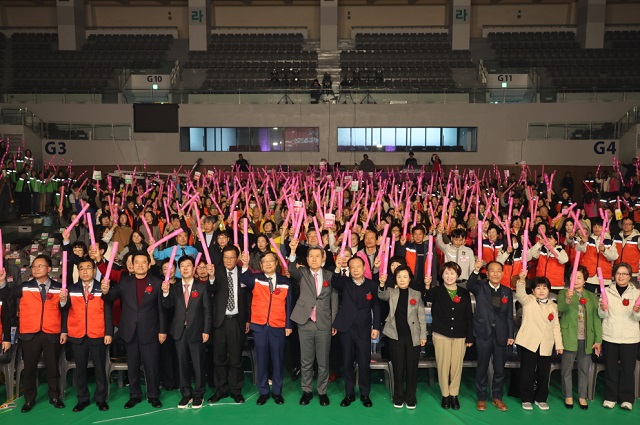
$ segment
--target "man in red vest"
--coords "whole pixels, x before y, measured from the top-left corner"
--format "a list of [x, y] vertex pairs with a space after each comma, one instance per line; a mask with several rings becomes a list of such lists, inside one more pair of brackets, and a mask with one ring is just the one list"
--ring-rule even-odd
[[77, 264], [78, 272], [80, 280], [68, 289], [69, 310], [63, 322], [63, 335], [67, 334], [76, 364], [76, 385], [78, 402], [72, 411], [79, 412], [89, 405], [89, 392], [87, 386], [87, 373], [89, 357], [92, 360], [95, 372], [96, 388], [94, 396], [99, 410], [104, 412], [110, 408], [106, 402], [108, 383], [105, 366], [108, 345], [112, 342], [113, 331], [112, 316], [112, 305], [103, 301], [100, 283], [95, 279], [96, 269], [95, 262], [87, 257], [82, 257]]

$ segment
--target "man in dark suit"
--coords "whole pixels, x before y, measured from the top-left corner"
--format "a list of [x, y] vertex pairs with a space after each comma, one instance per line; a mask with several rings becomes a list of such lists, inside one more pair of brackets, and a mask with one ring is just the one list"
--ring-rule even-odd
[[[206, 293], [207, 285], [194, 279], [195, 259], [190, 256], [183, 256], [178, 261], [181, 277], [172, 286], [166, 279], [162, 285], [162, 306], [166, 309], [175, 308], [172, 322], [170, 326], [170, 333], [175, 343], [179, 365], [180, 385], [182, 398], [177, 407], [184, 409], [191, 403], [193, 409], [202, 408], [205, 389], [204, 343], [208, 341], [211, 330], [210, 304]], [[191, 366], [192, 364], [195, 377], [195, 390], [191, 385]], [[208, 265], [209, 278], [212, 279], [214, 275], [214, 265]]]
[[214, 228], [215, 222], [212, 216], [204, 216], [202, 219], [202, 228], [205, 241], [198, 240], [194, 245], [195, 248], [204, 255], [204, 250], [207, 249], [214, 265], [220, 265], [221, 263], [215, 261], [220, 261], [220, 249], [217, 244], [217, 239], [218, 233], [216, 233]]
[[140, 371], [141, 361], [144, 366], [147, 385], [147, 395], [148, 401], [154, 408], [161, 408], [162, 404], [159, 399], [160, 394], [159, 383], [159, 347], [166, 339], [166, 326], [164, 314], [164, 310], [161, 305], [162, 291], [161, 287], [162, 283], [161, 279], [148, 274], [150, 267], [150, 257], [146, 251], [134, 253], [132, 259], [134, 272], [132, 276], [123, 277], [118, 285], [110, 289], [108, 280], [104, 280], [101, 286], [105, 301], [112, 302], [120, 298], [122, 311], [118, 333], [124, 342], [126, 347], [130, 394], [130, 398], [123, 407], [128, 410], [142, 401], [142, 394], [140, 386]]
[[235, 403], [244, 403], [244, 398], [241, 393], [244, 381], [244, 375], [242, 367], [242, 353], [246, 334], [249, 330], [246, 287], [240, 283], [241, 268], [237, 265], [239, 253], [238, 248], [232, 245], [227, 245], [222, 252], [223, 267], [217, 267], [215, 271], [215, 277], [208, 288], [213, 300], [212, 319], [214, 346], [213, 358], [214, 364], [214, 379], [215, 393], [207, 402], [214, 403], [225, 397], [230, 393]]
[[[56, 408], [65, 408], [64, 404], [59, 397], [59, 364], [62, 344], [66, 342], [66, 335], [61, 334], [62, 328], [62, 317], [67, 301], [66, 293], [61, 293], [61, 284], [49, 278], [52, 267], [51, 258], [45, 255], [37, 255], [31, 265], [32, 279], [20, 286], [15, 286], [10, 289], [11, 298], [19, 299], [20, 319], [19, 326], [24, 365], [24, 394], [25, 402], [22, 408], [22, 412], [30, 412], [34, 406], [37, 393], [36, 381], [37, 373], [37, 365], [41, 356], [46, 366], [49, 398], [49, 402]], [[0, 290], [6, 286], [6, 273], [1, 270], [0, 279]]]
[[487, 280], [479, 280], [479, 273], [483, 264], [479, 259], [475, 264], [474, 272], [470, 276], [467, 283], [467, 289], [475, 296], [476, 302], [473, 324], [473, 331], [475, 339], [477, 354], [476, 385], [478, 400], [476, 408], [481, 411], [486, 410], [487, 372], [491, 358], [493, 366], [492, 403], [499, 411], [506, 411], [507, 407], [502, 400], [503, 393], [504, 367], [506, 360], [506, 346], [514, 344], [513, 295], [513, 291], [509, 288], [500, 284], [503, 274], [503, 267], [501, 263], [494, 261], [487, 264]]
[[292, 325], [290, 319], [292, 305], [289, 279], [276, 273], [278, 260], [274, 252], [268, 251], [261, 257], [261, 265], [262, 273], [252, 273], [247, 267], [249, 260], [249, 252], [243, 252], [241, 259], [244, 267], [240, 282], [252, 290], [252, 298], [250, 328], [253, 332], [258, 366], [258, 387], [260, 395], [257, 400], [257, 405], [264, 405], [270, 397], [268, 378], [270, 365], [272, 369], [272, 378], [273, 384], [271, 393], [276, 404], [285, 404], [282, 396], [285, 337], [290, 335], [292, 331]]
[[99, 282], [95, 280], [96, 269], [94, 261], [85, 256], [77, 260], [79, 281], [68, 288], [69, 308], [66, 317], [63, 317], [63, 334], [66, 334], [76, 363], [76, 385], [78, 402], [72, 411], [79, 412], [85, 409], [89, 404], [89, 392], [87, 384], [88, 359], [92, 360], [95, 374], [96, 388], [94, 395], [96, 404], [101, 412], [109, 409], [106, 399], [108, 391], [108, 382], [105, 366], [108, 345], [112, 342], [113, 330], [112, 305], [103, 301]]
[[[342, 301], [332, 327], [339, 332], [343, 355], [343, 364], [346, 394], [341, 403], [341, 407], [346, 407], [355, 401], [354, 387], [355, 383], [354, 361], [358, 362], [359, 377], [360, 399], [365, 407], [372, 407], [372, 402], [369, 397], [370, 385], [371, 339], [378, 339], [380, 324], [380, 310], [377, 295], [378, 283], [364, 277], [365, 264], [362, 258], [355, 256], [348, 260], [349, 277], [333, 274], [331, 285], [342, 293]], [[344, 258], [340, 257], [338, 261], [338, 267], [344, 267]]]
[[[308, 267], [296, 267], [296, 254], [289, 255], [289, 272], [293, 280], [300, 288], [300, 295], [291, 315], [291, 320], [298, 324], [301, 359], [301, 381], [303, 394], [300, 400], [300, 405], [308, 405], [313, 396], [312, 390], [313, 380], [313, 368], [314, 360], [318, 361], [318, 391], [321, 406], [328, 406], [330, 402], [326, 394], [329, 375], [329, 359], [332, 331], [332, 324], [337, 314], [339, 299], [337, 291], [333, 290], [330, 284], [333, 273], [321, 267], [325, 260], [325, 253], [320, 245], [312, 245], [307, 248], [307, 261]], [[297, 253], [298, 239], [292, 239], [290, 246], [292, 253]]]

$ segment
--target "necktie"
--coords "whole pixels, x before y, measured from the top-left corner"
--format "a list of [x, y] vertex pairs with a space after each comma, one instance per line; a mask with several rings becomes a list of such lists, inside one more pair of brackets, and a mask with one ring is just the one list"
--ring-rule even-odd
[[40, 284], [40, 290], [41, 298], [43, 302], [46, 300], [46, 285], [44, 284]]
[[184, 247], [182, 248], [181, 249], [182, 257], [186, 256]]
[[234, 310], [235, 304], [234, 298], [233, 283], [232, 273], [230, 271], [228, 274], [228, 290], [229, 292], [227, 306], [227, 310], [230, 312]]
[[189, 306], [188, 305], [189, 299], [189, 286], [188, 284], [184, 284], [184, 297], [185, 307]]
[[89, 288], [88, 286], [84, 286], [84, 296], [86, 301], [88, 301], [89, 295]]
[[268, 279], [269, 282], [270, 292], [273, 292], [274, 289], [273, 286], [272, 278], [270, 276]]
[[[314, 322], [316, 322], [317, 317], [316, 316], [316, 306], [314, 306], [311, 312], [310, 316], [310, 320]], [[317, 273], [315, 273], [313, 274], [314, 278], [314, 282], [316, 291], [316, 295], [320, 294], [319, 293], [318, 288], [318, 277]]]
[[346, 269], [342, 269], [341, 274], [342, 276], [346, 276]]

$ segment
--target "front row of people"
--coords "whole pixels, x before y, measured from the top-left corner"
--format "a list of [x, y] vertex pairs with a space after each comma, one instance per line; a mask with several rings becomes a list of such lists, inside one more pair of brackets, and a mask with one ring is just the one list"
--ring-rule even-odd
[[[89, 405], [86, 370], [90, 359], [95, 366], [95, 401], [99, 410], [107, 410], [108, 381], [104, 365], [114, 332], [111, 304], [120, 299], [122, 313], [117, 334], [126, 344], [130, 397], [124, 407], [131, 408], [142, 401], [139, 368], [144, 364], [148, 403], [160, 408], [159, 349], [169, 333], [175, 342], [180, 374], [181, 408], [201, 408], [205, 391], [205, 343], [212, 338], [215, 394], [207, 400], [211, 404], [231, 395], [235, 403], [244, 403], [241, 358], [246, 332], [253, 331], [258, 368], [259, 406], [271, 399], [283, 405], [282, 387], [285, 338], [291, 334], [294, 321], [299, 331], [302, 377], [301, 406], [313, 400], [313, 362], [318, 362], [317, 394], [322, 407], [330, 404], [327, 394], [331, 337], [338, 334], [342, 349], [345, 395], [340, 405], [346, 407], [355, 401], [355, 362], [358, 366], [358, 384], [362, 405], [371, 408], [370, 383], [371, 340], [378, 340], [381, 320], [379, 300], [389, 302], [389, 312], [382, 333], [387, 336], [395, 383], [393, 403], [396, 408], [415, 409], [417, 373], [421, 348], [428, 342], [424, 303], [432, 303], [432, 334], [443, 408], [460, 409], [458, 397], [465, 349], [475, 343], [477, 355], [476, 386], [478, 411], [486, 410], [488, 377], [492, 371], [490, 402], [500, 411], [508, 410], [502, 399], [507, 346], [517, 344], [521, 362], [520, 389], [523, 410], [547, 409], [548, 385], [552, 352], [562, 355], [562, 385], [566, 408], [574, 407], [571, 373], [575, 360], [578, 367], [578, 405], [587, 410], [587, 375], [592, 355], [603, 352], [606, 369], [605, 407], [632, 409], [634, 398], [634, 371], [640, 336], [639, 290], [629, 284], [631, 269], [625, 262], [614, 266], [614, 281], [601, 301], [585, 289], [586, 269], [579, 266], [573, 289], [561, 290], [556, 303], [549, 298], [550, 284], [546, 277], [535, 277], [530, 295], [526, 292], [525, 271], [519, 275], [515, 297], [522, 307], [522, 324], [515, 337], [513, 291], [502, 284], [502, 265], [496, 261], [486, 265], [487, 280], [480, 280], [481, 261], [477, 261], [464, 289], [456, 284], [462, 272], [457, 264], [449, 261], [441, 266], [442, 286], [433, 286], [430, 277], [425, 278], [423, 291], [411, 288], [412, 272], [407, 266], [396, 267], [392, 275], [397, 287], [387, 287], [387, 275], [375, 280], [366, 278], [364, 260], [356, 255], [348, 260], [338, 257], [336, 273], [322, 268], [326, 253], [319, 245], [307, 249], [306, 266], [296, 266], [295, 254], [291, 254], [285, 276], [278, 272], [278, 257], [269, 251], [260, 258], [260, 272], [248, 269], [249, 255], [230, 245], [222, 251], [223, 267], [206, 266], [206, 279], [195, 277], [195, 260], [188, 255], [177, 259], [181, 277], [173, 284], [148, 274], [151, 260], [145, 251], [133, 255], [132, 273], [112, 286], [107, 279], [97, 282], [95, 261], [85, 257], [77, 262], [79, 281], [66, 288], [49, 277], [52, 267], [50, 257], [38, 255], [31, 265], [33, 279], [21, 286], [7, 287], [6, 271], [0, 268], [0, 306], [2, 318], [3, 351], [10, 349], [10, 310], [1, 303], [12, 297], [19, 301], [19, 332], [24, 362], [24, 403], [21, 411], [28, 412], [35, 406], [37, 365], [41, 355], [46, 365], [50, 404], [63, 409], [58, 386], [61, 345], [69, 342], [77, 365], [77, 413]], [[299, 288], [300, 296], [293, 305], [292, 284]], [[296, 253], [296, 240], [292, 240], [291, 253]], [[167, 320], [168, 309], [174, 310], [171, 320]], [[470, 294], [476, 299], [474, 311]]]

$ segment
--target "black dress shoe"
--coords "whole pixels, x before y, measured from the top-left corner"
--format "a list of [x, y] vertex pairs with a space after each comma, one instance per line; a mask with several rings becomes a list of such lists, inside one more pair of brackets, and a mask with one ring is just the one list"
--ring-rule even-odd
[[129, 409], [133, 407], [137, 404], [141, 402], [141, 399], [137, 399], [131, 398], [125, 403], [124, 408], [125, 409]]
[[355, 395], [353, 394], [349, 395], [348, 395], [341, 401], [340, 406], [342, 407], [346, 407], [350, 406], [351, 403], [355, 401]]
[[313, 397], [313, 393], [311, 392], [303, 392], [303, 394], [300, 399], [299, 404], [303, 406], [305, 406], [309, 404]]
[[460, 406], [459, 401], [457, 396], [450, 396], [450, 400], [451, 408], [454, 410], [459, 410], [460, 408]]
[[275, 403], [279, 405], [285, 404], [284, 403], [285, 401], [281, 394], [278, 395], [274, 394], [273, 393], [272, 398], [273, 398]]
[[109, 406], [106, 402], [102, 401], [104, 402], [96, 402], [97, 408], [98, 406], [99, 411], [107, 411], [109, 410]]
[[74, 408], [73, 409], [72, 408], [73, 412], [80, 412], [86, 408], [90, 404], [89, 401], [81, 401], [83, 402], [78, 402]]
[[325, 394], [320, 394], [319, 397], [319, 401], [321, 406], [328, 406], [330, 403], [330, 401], [327, 395]]
[[574, 405], [573, 403], [571, 404], [565, 402], [564, 404], [567, 409], [573, 409]]
[[241, 404], [245, 402], [245, 398], [240, 394], [235, 394], [237, 395], [232, 395], [232, 399], [233, 399], [235, 403], [240, 404]]
[[28, 401], [30, 402], [25, 402], [20, 410], [24, 413], [30, 412], [34, 406], [35, 405], [35, 401]]
[[49, 400], [50, 404], [54, 406], [55, 408], [60, 409], [64, 408], [65, 406], [61, 399], [55, 398], [54, 398]]
[[360, 399], [364, 407], [370, 408], [373, 405], [371, 399], [367, 396], [362, 396], [361, 394]]
[[152, 405], [152, 407], [157, 408], [161, 408], [162, 406], [162, 405], [161, 401], [157, 398], [149, 398], [148, 401], [148, 403]]
[[224, 392], [225, 393], [220, 393], [216, 392], [207, 400], [209, 404], [213, 404], [222, 399], [228, 397], [228, 393]]
[[257, 401], [257, 405], [264, 405], [270, 397], [269, 394], [262, 394], [258, 397]]
[[443, 409], [449, 409], [450, 407], [450, 399], [447, 395], [447, 397], [442, 397], [441, 405]]
[[291, 371], [291, 377], [292, 381], [297, 381], [300, 377], [301, 373], [301, 369], [297, 367], [294, 367]]

